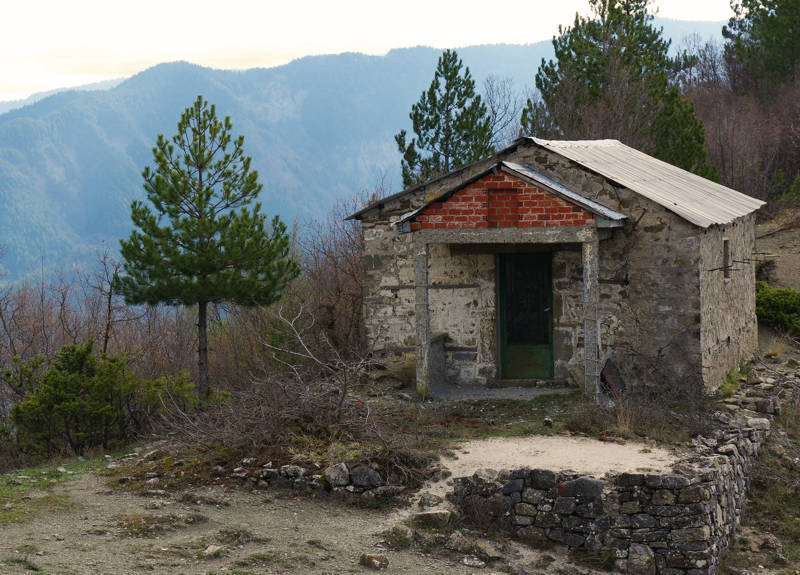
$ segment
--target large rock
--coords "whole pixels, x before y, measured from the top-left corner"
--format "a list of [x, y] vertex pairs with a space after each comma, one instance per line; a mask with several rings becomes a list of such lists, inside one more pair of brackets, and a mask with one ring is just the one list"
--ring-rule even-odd
[[329, 484], [334, 487], [342, 487], [348, 485], [350, 482], [350, 471], [345, 463], [338, 463], [327, 468], [324, 472], [324, 477]]
[[451, 512], [446, 510], [433, 510], [417, 513], [412, 518], [412, 524], [417, 527], [430, 528], [439, 528], [446, 527], [449, 523], [451, 519]]
[[352, 469], [350, 473], [351, 481], [354, 486], [366, 489], [374, 488], [382, 484], [383, 481], [379, 473], [370, 467], [363, 465], [359, 465]]
[[757, 430], [769, 431], [771, 424], [769, 419], [763, 418], [751, 418], [747, 420], [747, 426], [753, 428]]
[[295, 465], [285, 465], [280, 468], [280, 475], [289, 479], [297, 479], [301, 477], [305, 474], [305, 469], [299, 466]]
[[628, 549], [627, 572], [630, 575], [655, 575], [656, 571], [656, 567], [654, 554], [651, 548], [645, 545], [631, 544]]
[[444, 546], [446, 549], [463, 553], [468, 553], [473, 552], [474, 543], [462, 533], [456, 529], [450, 536]]
[[604, 485], [602, 481], [587, 477], [579, 477], [579, 478], [560, 484], [557, 489], [559, 495], [563, 497], [580, 497], [591, 498], [600, 496], [603, 490]]
[[422, 509], [428, 508], [435, 507], [443, 502], [443, 498], [437, 495], [429, 493], [424, 493], [419, 497], [418, 504]]
[[502, 554], [491, 541], [484, 539], [479, 539], [475, 542], [474, 549], [477, 556], [485, 561], [495, 561], [503, 558]]
[[363, 566], [377, 570], [386, 569], [389, 563], [388, 559], [385, 555], [362, 553], [358, 562]]

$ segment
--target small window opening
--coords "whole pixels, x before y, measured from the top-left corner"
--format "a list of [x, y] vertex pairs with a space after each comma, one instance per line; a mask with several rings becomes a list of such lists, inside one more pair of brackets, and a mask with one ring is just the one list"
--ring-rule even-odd
[[731, 275], [731, 267], [730, 248], [728, 239], [723, 239], [723, 273], [725, 279], [730, 279]]

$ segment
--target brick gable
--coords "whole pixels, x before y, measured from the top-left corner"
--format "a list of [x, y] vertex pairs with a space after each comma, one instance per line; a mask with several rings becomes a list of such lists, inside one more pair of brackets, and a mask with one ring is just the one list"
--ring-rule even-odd
[[590, 225], [594, 223], [594, 215], [580, 207], [517, 177], [502, 172], [497, 174], [490, 174], [456, 192], [445, 201], [432, 203], [416, 216], [411, 223], [411, 230], [428, 229], [466, 229], [504, 227], [549, 227]]

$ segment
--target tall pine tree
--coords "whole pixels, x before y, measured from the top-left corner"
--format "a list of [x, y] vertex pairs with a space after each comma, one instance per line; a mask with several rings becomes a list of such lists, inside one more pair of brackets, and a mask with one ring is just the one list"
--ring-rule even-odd
[[794, 84], [800, 76], [800, 2], [796, 0], [735, 0], [731, 3], [735, 15], [723, 29], [723, 35], [726, 39], [725, 56], [732, 88], [738, 92], [755, 92], [763, 94], [773, 93], [780, 84]]
[[573, 24], [553, 39], [555, 60], [543, 61], [535, 79], [539, 98], [529, 99], [521, 119], [523, 132], [545, 138], [588, 139], [615, 138], [677, 166], [709, 176], [710, 171], [705, 162], [704, 133], [701, 121], [695, 116], [691, 102], [683, 98], [671, 79], [680, 68], [681, 59], [672, 59], [668, 54], [670, 44], [652, 24], [653, 17], [646, 11], [651, 0], [590, 0], [592, 13], [588, 18], [576, 14]]
[[285, 287], [299, 272], [298, 265], [289, 258], [290, 247], [286, 227], [276, 215], [268, 224], [259, 203], [253, 203], [262, 188], [256, 171], [250, 169], [251, 159], [243, 153], [243, 135], [232, 140], [230, 119], [219, 120], [213, 107], [199, 95], [195, 103], [184, 111], [177, 126], [177, 134], [169, 140], [160, 134], [153, 149], [154, 165], [143, 170], [144, 186], [149, 204], [135, 200], [130, 209], [135, 228], [128, 239], [120, 241], [125, 275], [116, 279], [115, 286], [128, 303], [198, 305], [198, 392], [207, 398], [209, 392], [207, 328], [208, 303], [225, 301], [248, 305], [268, 305], [279, 299]]
[[475, 83], [468, 68], [464, 68], [455, 51], [445, 50], [439, 58], [432, 83], [428, 89], [412, 107], [410, 116], [415, 137], [408, 141], [407, 131], [403, 130], [394, 137], [400, 151], [403, 155], [401, 164], [404, 186], [409, 187], [448, 172], [493, 153], [492, 132], [489, 115], [480, 95], [475, 92]]

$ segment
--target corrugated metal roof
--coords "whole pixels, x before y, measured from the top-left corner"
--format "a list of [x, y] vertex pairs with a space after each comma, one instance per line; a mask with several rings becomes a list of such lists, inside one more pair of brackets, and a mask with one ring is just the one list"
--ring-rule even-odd
[[647, 155], [616, 140], [564, 141], [554, 141], [531, 138], [536, 144], [594, 171], [661, 205], [695, 225], [705, 228], [715, 224], [727, 224], [758, 209], [764, 202]]

